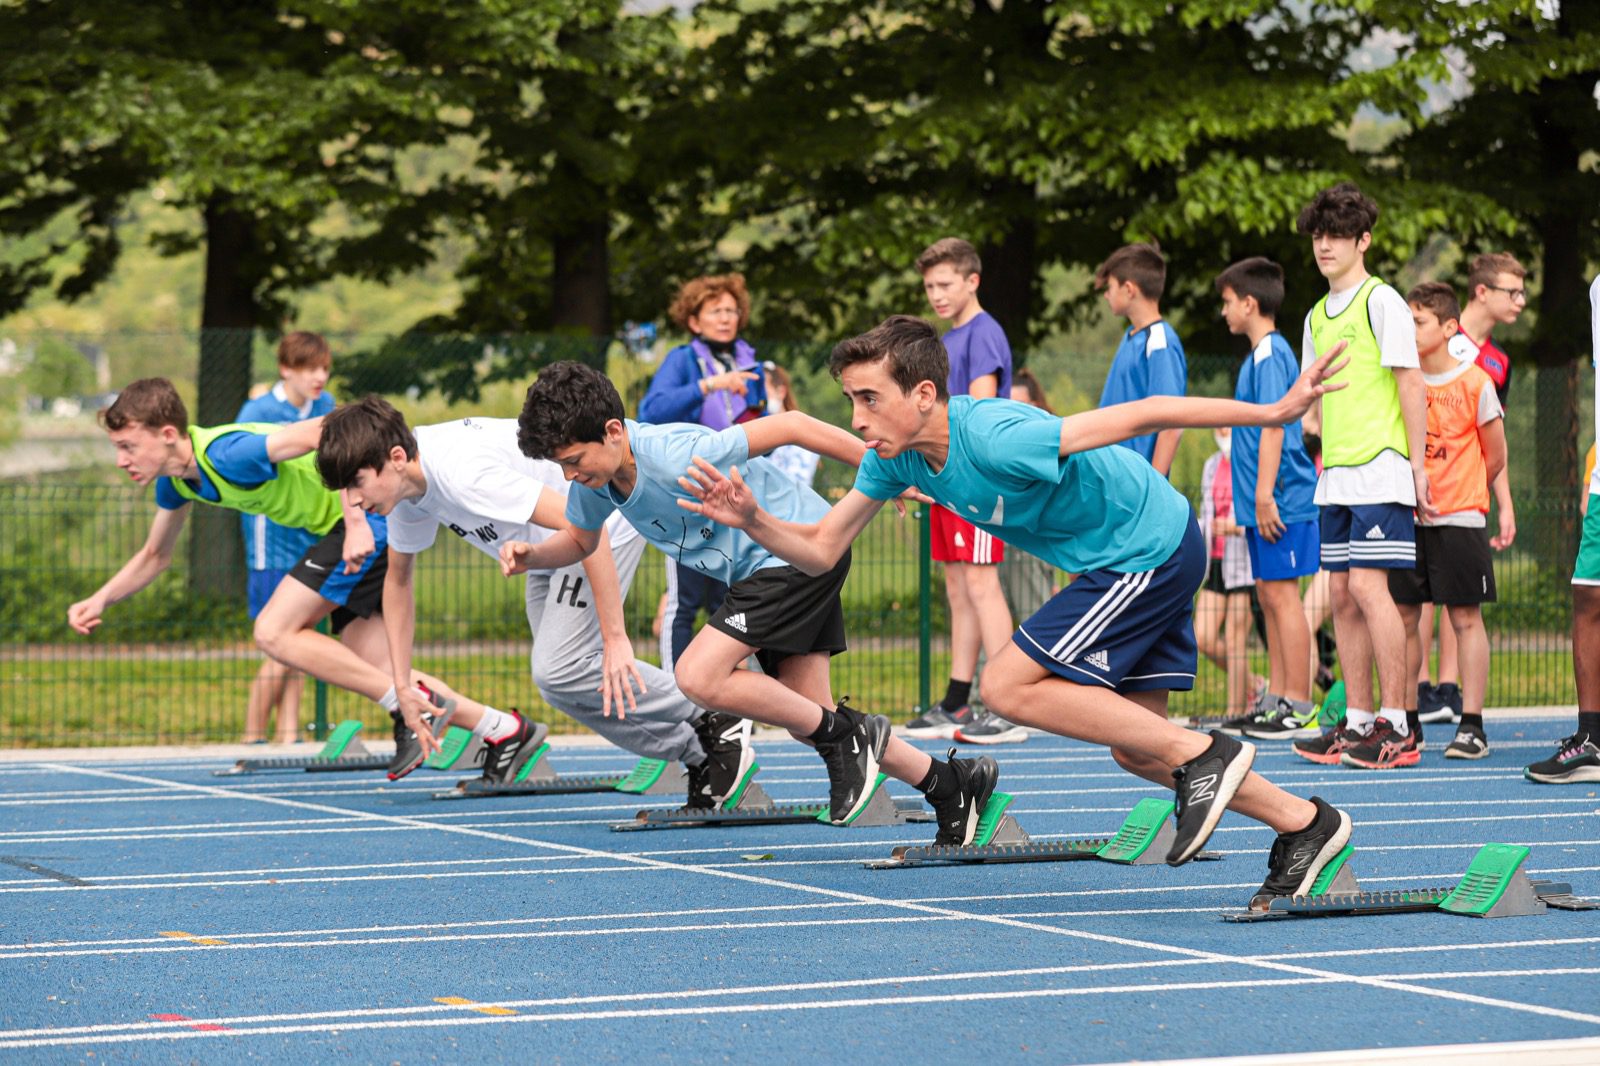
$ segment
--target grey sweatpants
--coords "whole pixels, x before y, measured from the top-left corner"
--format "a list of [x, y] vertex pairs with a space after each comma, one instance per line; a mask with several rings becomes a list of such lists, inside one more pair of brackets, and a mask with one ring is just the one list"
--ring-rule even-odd
[[[544, 700], [621, 748], [643, 757], [700, 764], [705, 753], [690, 723], [703, 712], [680, 693], [671, 674], [642, 661], [635, 661], [647, 687], [642, 694], [635, 688], [636, 709], [627, 710], [626, 717], [604, 716], [602, 692], [603, 641], [589, 581], [580, 563], [559, 570], [528, 572], [526, 582], [527, 615], [533, 638], [531, 665], [533, 680]], [[647, 542], [641, 537], [613, 550], [622, 595], [625, 600]]]

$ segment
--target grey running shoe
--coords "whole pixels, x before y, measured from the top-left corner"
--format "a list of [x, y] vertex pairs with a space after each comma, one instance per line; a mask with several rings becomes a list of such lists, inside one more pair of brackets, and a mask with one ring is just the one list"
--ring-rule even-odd
[[1025, 728], [1014, 724], [991, 711], [985, 709], [973, 714], [969, 722], [958, 726], [953, 738], [961, 742], [982, 745], [1013, 744], [1025, 742], [1029, 735]]
[[952, 712], [946, 710], [942, 704], [935, 704], [932, 708], [911, 719], [900, 731], [904, 736], [920, 739], [955, 739], [956, 730], [973, 720], [973, 712], [969, 704], [963, 704]]

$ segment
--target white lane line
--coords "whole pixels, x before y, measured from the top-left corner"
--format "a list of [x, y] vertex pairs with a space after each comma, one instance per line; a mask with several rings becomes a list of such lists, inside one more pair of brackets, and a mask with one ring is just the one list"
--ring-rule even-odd
[[[938, 994], [780, 1001], [737, 1004], [700, 1004], [687, 1006], [581, 1011], [552, 1011], [534, 1014], [484, 1015], [476, 1013], [451, 1016], [373, 1021], [347, 1021], [317, 1025], [268, 1025], [208, 1031], [186, 1029], [157, 1032], [96, 1033], [80, 1035], [0, 1040], [0, 1048], [12, 1048], [144, 1042], [157, 1040], [236, 1038], [241, 1036], [320, 1032], [335, 1029], [342, 1034], [360, 1030], [382, 1030], [585, 1021], [855, 1009], [951, 1004], [950, 995]], [[1030, 1000], [1128, 994], [1146, 995], [1164, 993], [1307, 986], [1341, 983], [1356, 980], [1343, 975], [1307, 976], [1289, 978], [1182, 982], [962, 992], [961, 1003]], [[1403, 975], [1358, 979], [1358, 983], [1404, 988], [1437, 996], [1444, 990], [1402, 983], [1409, 979]], [[1427, 980], [1465, 981], [1478, 974], [1441, 972], [1425, 975]], [[1541, 1010], [1600, 1025], [1600, 1016], [1545, 1008]], [[185, 1019], [182, 1025], [215, 1024], [203, 1019]], [[474, 1012], [501, 1003], [471, 1003]], [[1486, 998], [1460, 993], [1459, 998], [1481, 1002]]]
[[[439, 831], [592, 857], [619, 859], [670, 871], [691, 872], [780, 890], [801, 892], [832, 899], [854, 899], [927, 914], [968, 917], [975, 921], [1066, 938], [1222, 963], [1237, 962], [1235, 957], [1220, 953], [1037, 923], [974, 914], [892, 900], [742, 872], [688, 867], [643, 857], [621, 856], [568, 844], [531, 840], [459, 826], [419, 821], [392, 815], [358, 812], [279, 797], [257, 796], [254, 801], [336, 815], [363, 813], [375, 821], [429, 828]], [[1351, 976], [1282, 963], [1257, 961], [1249, 965], [1324, 981], [1348, 983], [1531, 1014], [1600, 1024], [1600, 1015], [1591, 1015], [1535, 1004], [1362, 976]], [[199, 790], [225, 795], [220, 789], [80, 767], [64, 767], [71, 771], [144, 786], [167, 784], [176, 790]]]

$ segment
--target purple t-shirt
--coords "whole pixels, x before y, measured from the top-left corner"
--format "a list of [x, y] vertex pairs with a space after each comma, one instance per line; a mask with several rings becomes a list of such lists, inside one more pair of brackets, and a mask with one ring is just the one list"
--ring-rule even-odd
[[953, 328], [941, 338], [948, 352], [950, 368], [947, 386], [951, 395], [968, 395], [972, 381], [989, 374], [998, 374], [998, 398], [1009, 399], [1012, 379], [1012, 355], [1005, 333], [999, 323], [987, 312], [981, 311], [963, 326]]

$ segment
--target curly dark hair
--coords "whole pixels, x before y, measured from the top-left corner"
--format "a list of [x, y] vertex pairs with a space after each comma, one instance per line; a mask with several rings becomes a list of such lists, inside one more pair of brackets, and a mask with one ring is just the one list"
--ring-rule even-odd
[[523, 408], [518, 418], [517, 442], [520, 450], [529, 458], [546, 459], [569, 445], [603, 441], [608, 421], [625, 419], [625, 410], [614, 384], [598, 370], [575, 361], [555, 362], [542, 370], [527, 392]]
[[886, 361], [890, 377], [904, 392], [909, 393], [924, 379], [935, 384], [939, 401], [947, 401], [949, 397], [947, 381], [950, 372], [947, 352], [936, 330], [923, 319], [907, 315], [896, 315], [888, 318], [868, 332], [843, 341], [834, 348], [830, 360], [830, 372], [837, 380], [845, 368], [856, 364]]
[[1353, 182], [1342, 182], [1320, 192], [1299, 214], [1296, 224], [1297, 233], [1310, 236], [1323, 234], [1339, 238], [1359, 238], [1364, 234], [1371, 232], [1379, 216], [1379, 206]]
[[351, 487], [363, 469], [379, 470], [388, 459], [392, 448], [401, 447], [409, 460], [418, 455], [417, 442], [403, 415], [387, 401], [377, 395], [369, 395], [362, 400], [337, 407], [324, 418], [316, 454], [316, 464], [324, 484], [331, 489], [339, 490]]

